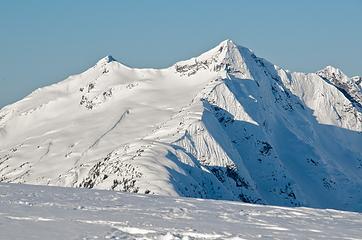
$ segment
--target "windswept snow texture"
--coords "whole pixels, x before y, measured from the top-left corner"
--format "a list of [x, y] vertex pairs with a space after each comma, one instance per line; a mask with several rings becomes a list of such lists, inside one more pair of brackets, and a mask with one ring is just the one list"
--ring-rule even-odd
[[24, 99], [0, 110], [0, 181], [5, 182], [91, 188], [150, 194], [229, 200], [284, 206], [304, 206], [358, 211], [362, 211], [362, 136], [361, 81], [360, 77], [348, 78], [339, 70], [329, 67], [317, 73], [296, 73], [287, 71], [257, 56], [247, 48], [236, 46], [231, 40], [226, 40], [211, 50], [195, 58], [177, 63], [167, 69], [133, 69], [123, 65], [110, 56], [101, 59], [95, 66], [80, 74], [72, 76], [62, 82], [37, 90]]
[[0, 184], [0, 239], [25, 239], [29, 240], [56, 239], [157, 239], [161, 240], [223, 239], [237, 240], [242, 239], [361, 239], [362, 233], [362, 214], [332, 210], [322, 210], [306, 208], [289, 208], [248, 204], [235, 202], [145, 195], [107, 191], [24, 185], [20, 184]]

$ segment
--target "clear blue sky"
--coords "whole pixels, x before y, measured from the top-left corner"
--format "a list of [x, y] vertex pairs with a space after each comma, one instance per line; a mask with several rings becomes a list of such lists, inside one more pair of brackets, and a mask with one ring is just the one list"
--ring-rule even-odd
[[362, 0], [308, 0], [298, 1], [284, 0], [232, 1], [192, 0], [176, 1], [166, 0], [162, 1], [138, 0], [109, 1], [75, 0], [50, 1], [36, 0], [1, 0], [0, 5], [0, 107], [22, 98], [36, 88], [62, 80], [71, 74], [79, 73], [91, 66], [100, 58], [109, 54], [127, 65], [137, 67], [166, 67], [177, 61], [192, 57], [214, 46], [228, 37], [240, 45], [253, 49], [258, 56], [266, 58], [276, 64], [294, 71], [315, 71], [327, 65], [335, 65], [350, 75], [362, 75]]

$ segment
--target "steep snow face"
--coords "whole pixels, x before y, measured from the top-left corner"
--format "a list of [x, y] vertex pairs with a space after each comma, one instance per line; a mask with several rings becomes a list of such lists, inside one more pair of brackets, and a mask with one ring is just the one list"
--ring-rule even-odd
[[[152, 194], [234, 200], [247, 202], [288, 206], [305, 206], [362, 211], [362, 116], [356, 96], [334, 83], [328, 75], [297, 73], [288, 72], [255, 55], [249, 49], [236, 46], [231, 40], [227, 40], [198, 57], [179, 62], [167, 69], [133, 69], [121, 64], [109, 56], [102, 59], [93, 67], [78, 75], [72, 76], [57, 84], [37, 90], [23, 100], [3, 108], [0, 112], [0, 179], [4, 182], [11, 182], [105, 189]], [[352, 80], [347, 77], [338, 77], [340, 82], [354, 82], [357, 87], [358, 78]]]

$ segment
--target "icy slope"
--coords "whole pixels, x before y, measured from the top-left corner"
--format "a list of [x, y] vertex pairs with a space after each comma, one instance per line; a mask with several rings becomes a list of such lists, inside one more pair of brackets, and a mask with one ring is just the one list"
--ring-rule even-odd
[[73, 189], [66, 188], [7, 184], [0, 184], [0, 239], [34, 239], [38, 240], [45, 239], [156, 239], [164, 240], [179, 239], [313, 239], [360, 239], [362, 232], [362, 214], [332, 210], [321, 210], [305, 208], [284, 208], [272, 206], [253, 205], [233, 202], [140, 195], [106, 191]]
[[57, 84], [37, 90], [23, 100], [3, 108], [0, 112], [0, 179], [4, 182], [10, 182], [93, 188], [142, 193], [231, 200], [287, 206], [305, 206], [362, 211], [362, 114], [358, 104], [357, 80], [339, 76], [338, 81], [354, 82], [353, 88], [343, 89], [332, 80], [326, 72], [305, 74], [288, 72], [253, 54], [249, 49], [237, 46], [227, 39], [214, 48], [198, 57], [177, 63], [166, 69], [133, 69], [119, 63], [109, 56], [102, 59], [93, 67], [78, 75], [72, 76]]

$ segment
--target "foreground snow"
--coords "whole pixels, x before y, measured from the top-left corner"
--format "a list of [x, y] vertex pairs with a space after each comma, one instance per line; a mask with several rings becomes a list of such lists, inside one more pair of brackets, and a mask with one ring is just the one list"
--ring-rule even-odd
[[332, 210], [321, 210], [305, 208], [290, 208], [255, 205], [228, 201], [179, 198], [123, 193], [111, 191], [79, 189], [13, 184], [0, 184], [0, 239], [126, 239], [277, 239], [361, 239], [362, 233], [362, 214]]

